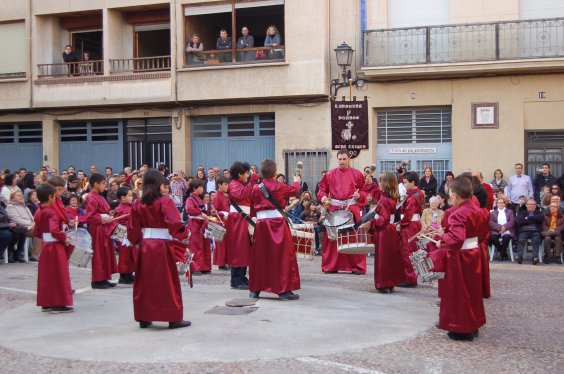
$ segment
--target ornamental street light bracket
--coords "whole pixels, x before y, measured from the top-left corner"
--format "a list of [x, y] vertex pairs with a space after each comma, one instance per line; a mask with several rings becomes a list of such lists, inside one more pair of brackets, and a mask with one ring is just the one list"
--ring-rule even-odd
[[338, 46], [334, 49], [336, 56], [337, 65], [341, 68], [341, 82], [339, 79], [335, 79], [331, 80], [332, 96], [336, 97], [339, 89], [343, 87], [350, 87], [350, 95], [352, 98], [352, 86], [355, 85], [358, 87], [362, 87], [365, 83], [364, 80], [355, 78], [353, 81], [352, 74], [350, 68], [352, 61], [354, 50], [347, 44], [344, 42]]

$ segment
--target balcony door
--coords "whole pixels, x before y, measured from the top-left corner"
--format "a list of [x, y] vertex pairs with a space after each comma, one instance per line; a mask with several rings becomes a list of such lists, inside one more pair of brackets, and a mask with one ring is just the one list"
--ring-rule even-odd
[[136, 58], [166, 56], [170, 56], [171, 53], [170, 48], [170, 24], [157, 24], [155, 25], [143, 25], [135, 26], [135, 33], [134, 56]]
[[103, 34], [102, 30], [84, 30], [82, 31], [76, 31], [71, 33], [72, 39], [72, 43], [73, 49], [79, 61], [83, 61], [83, 52], [89, 52], [90, 56], [90, 60], [103, 60]]

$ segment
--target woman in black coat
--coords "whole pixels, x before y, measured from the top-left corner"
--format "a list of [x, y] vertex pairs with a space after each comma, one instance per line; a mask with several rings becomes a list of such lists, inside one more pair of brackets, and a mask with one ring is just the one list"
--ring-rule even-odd
[[428, 205], [430, 198], [436, 195], [437, 191], [437, 180], [433, 175], [431, 167], [426, 167], [424, 170], [424, 176], [420, 180], [418, 184], [419, 189], [423, 190], [425, 194], [425, 200]]

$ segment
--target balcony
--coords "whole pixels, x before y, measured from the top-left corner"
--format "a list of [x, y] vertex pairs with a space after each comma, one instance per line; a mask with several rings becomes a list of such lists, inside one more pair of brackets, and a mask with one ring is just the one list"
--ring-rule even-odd
[[131, 58], [123, 59], [110, 59], [110, 74], [116, 74], [141, 73], [164, 71], [170, 71], [171, 67], [171, 56], [156, 56], [154, 57]]
[[103, 75], [103, 60], [91, 60], [93, 61], [81, 62], [62, 63], [50, 64], [38, 64], [38, 73], [37, 77], [40, 79], [44, 78], [81, 77]]
[[204, 65], [211, 65], [248, 64], [259, 63], [280, 62], [284, 62], [285, 50], [285, 46], [279, 46], [275, 47], [258, 47], [242, 49], [236, 49], [214, 50], [202, 51], [195, 53], [187, 53], [187, 67], [198, 67]]
[[362, 69], [368, 77], [379, 77], [384, 78], [438, 75], [466, 75], [480, 73], [509, 73], [519, 71], [564, 71], [564, 18], [548, 19], [472, 24], [462, 24], [378, 30], [368, 30], [363, 33], [363, 52]]

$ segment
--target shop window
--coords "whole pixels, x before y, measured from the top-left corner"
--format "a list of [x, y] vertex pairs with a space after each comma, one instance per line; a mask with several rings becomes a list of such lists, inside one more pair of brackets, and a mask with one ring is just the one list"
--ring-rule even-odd
[[[284, 0], [259, 0], [247, 1], [231, 0], [219, 4], [215, 3], [207, 3], [184, 6], [185, 19], [185, 65], [192, 67], [219, 64], [245, 64], [284, 61], [285, 56], [284, 37]], [[248, 34], [252, 39], [247, 37], [242, 41], [242, 31], [244, 27], [248, 29]], [[266, 37], [270, 26], [274, 26], [274, 36]], [[223, 29], [226, 33], [225, 38], [219, 41]], [[187, 50], [191, 41], [193, 50]], [[273, 45], [272, 40], [277, 41]]]

